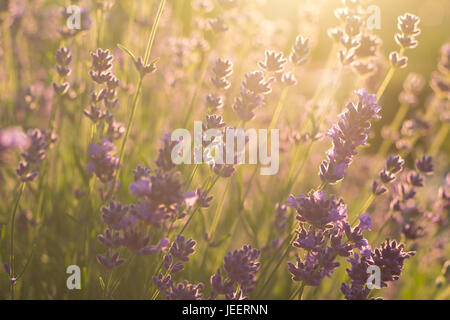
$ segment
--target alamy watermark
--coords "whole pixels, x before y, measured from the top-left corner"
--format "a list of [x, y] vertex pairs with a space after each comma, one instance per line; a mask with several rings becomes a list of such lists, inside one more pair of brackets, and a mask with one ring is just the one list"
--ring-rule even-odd
[[81, 30], [81, 8], [75, 5], [72, 5], [66, 8], [66, 12], [68, 16], [66, 23], [68, 29], [71, 30]]
[[71, 265], [67, 267], [66, 272], [66, 273], [71, 275], [66, 279], [66, 285], [69, 290], [73, 290], [75, 289], [80, 290], [81, 288], [81, 271], [79, 266], [75, 265]]

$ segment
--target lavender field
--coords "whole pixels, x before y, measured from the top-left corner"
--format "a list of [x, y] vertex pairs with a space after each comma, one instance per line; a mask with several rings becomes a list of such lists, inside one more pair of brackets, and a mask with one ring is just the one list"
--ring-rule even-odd
[[450, 299], [450, 1], [441, 0], [0, 0], [0, 300], [23, 299], [255, 300], [278, 299], [285, 300]]

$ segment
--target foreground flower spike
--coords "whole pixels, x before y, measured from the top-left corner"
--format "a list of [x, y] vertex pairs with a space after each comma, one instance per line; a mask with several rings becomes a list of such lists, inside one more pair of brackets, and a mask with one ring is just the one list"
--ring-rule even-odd
[[212, 293], [212, 298], [219, 294], [224, 294], [226, 299], [233, 299], [238, 284], [244, 294], [248, 293], [254, 290], [256, 282], [256, 275], [258, 272], [261, 264], [255, 260], [261, 255], [259, 250], [255, 249], [250, 245], [244, 245], [241, 249], [228, 252], [224, 259], [223, 268], [226, 274], [226, 278], [222, 278], [220, 269], [217, 270], [216, 274], [211, 277]]
[[357, 147], [365, 145], [367, 140], [371, 125], [371, 121], [380, 118], [378, 114], [381, 108], [376, 102], [378, 98], [373, 94], [368, 94], [367, 89], [361, 89], [356, 92], [359, 100], [357, 104], [349, 103], [346, 110], [340, 115], [340, 121], [336, 124], [328, 131], [327, 136], [333, 139], [333, 147], [327, 151], [327, 156], [328, 160], [324, 160], [320, 167], [320, 176], [323, 182], [332, 184], [338, 182], [344, 178], [347, 169], [352, 160], [353, 156], [357, 154]]

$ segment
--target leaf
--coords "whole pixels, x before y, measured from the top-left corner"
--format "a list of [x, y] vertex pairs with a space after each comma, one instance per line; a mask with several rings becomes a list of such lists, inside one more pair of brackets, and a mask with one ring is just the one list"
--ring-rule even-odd
[[128, 54], [132, 59], [134, 63], [138, 60], [136, 58], [135, 55], [131, 52], [132, 51], [121, 44], [117, 44], [118, 48], [119, 48]]

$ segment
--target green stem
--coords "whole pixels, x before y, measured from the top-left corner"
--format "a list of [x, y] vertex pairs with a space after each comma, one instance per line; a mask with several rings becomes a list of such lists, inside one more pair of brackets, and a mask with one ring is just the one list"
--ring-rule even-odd
[[[114, 176], [113, 181], [109, 194], [107, 198], [110, 198], [114, 192], [116, 182], [118, 178], [120, 171], [120, 166], [123, 160], [125, 147], [130, 133], [135, 113], [137, 108], [137, 104], [142, 87], [143, 81], [143, 77], [144, 76], [140, 75], [136, 91], [132, 101], [131, 114], [130, 114], [126, 130], [121, 146], [119, 156], [119, 160], [117, 168], [117, 172]], [[149, 60], [157, 29], [163, 10], [166, 0], [161, 0], [160, 5], [158, 9], [157, 15], [153, 24], [152, 28], [147, 44], [144, 60], [144, 65], [147, 65]]]
[[[396, 70], [397, 69], [393, 66], [391, 66], [387, 74], [379, 88], [376, 94], [378, 102], [381, 98], [381, 97], [384, 93], [388, 85], [392, 79]], [[403, 47], [400, 51], [399, 55], [401, 56], [404, 54], [405, 50]]]
[[[12, 213], [11, 218], [10, 244], [10, 255], [9, 259], [10, 265], [10, 280], [11, 280], [16, 277], [15, 276], [15, 270], [14, 239], [15, 223], [15, 219], [20, 200], [22, 196], [25, 186], [25, 182], [22, 182], [19, 186], [18, 192]], [[16, 284], [11, 281], [10, 286], [11, 300], [14, 300], [15, 296], [15, 285]]]

